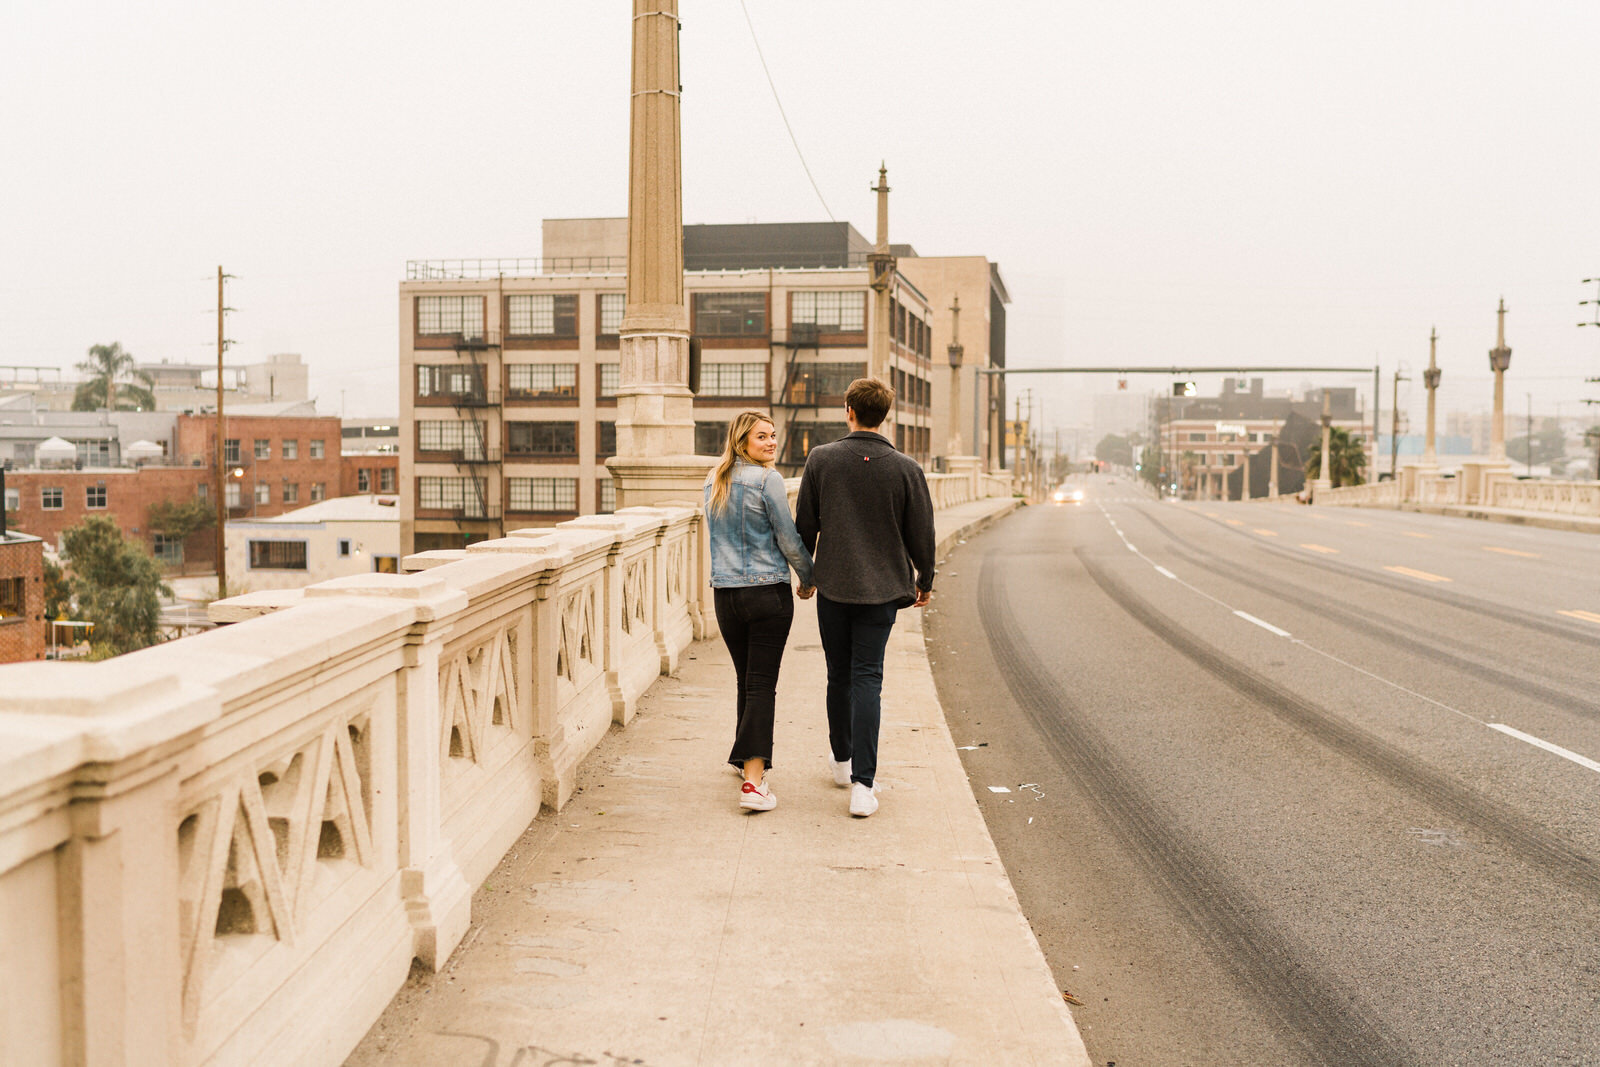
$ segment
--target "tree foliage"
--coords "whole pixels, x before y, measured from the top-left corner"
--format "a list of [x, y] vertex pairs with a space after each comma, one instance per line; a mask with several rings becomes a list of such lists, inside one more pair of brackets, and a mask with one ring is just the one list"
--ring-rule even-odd
[[1140, 477], [1154, 487], [1161, 490], [1161, 457], [1155, 445], [1145, 445], [1140, 456]]
[[1097, 445], [1095, 449], [1095, 458], [1111, 465], [1130, 467], [1134, 464], [1132, 446], [1127, 438], [1119, 435], [1106, 434]]
[[[1352, 438], [1347, 429], [1340, 427], [1331, 427], [1329, 432], [1330, 448], [1329, 478], [1333, 487], [1363, 484], [1367, 460], [1362, 437]], [[1321, 442], [1320, 437], [1310, 445], [1305, 469], [1307, 480], [1313, 480], [1320, 477], [1321, 463]]]
[[162, 583], [159, 565], [137, 543], [126, 540], [114, 521], [104, 516], [94, 516], [63, 534], [63, 543], [70, 562], [70, 585], [79, 617], [94, 624], [91, 641], [96, 656], [115, 655], [152, 645], [159, 640], [160, 595], [170, 595], [170, 589]]
[[[153, 392], [154, 380], [148, 373], [137, 370], [134, 357], [123, 349], [118, 341], [107, 345], [97, 344], [89, 347], [87, 359], [76, 364], [76, 369], [88, 377], [75, 391], [72, 406], [73, 411], [93, 411], [103, 408], [128, 411], [154, 411], [156, 404]], [[108, 392], [114, 396], [114, 403], [108, 403]]]
[[167, 499], [156, 502], [148, 508], [146, 523], [151, 530], [182, 541], [197, 531], [211, 527], [215, 521], [215, 510], [210, 501], [197, 497], [191, 497], [181, 501]]
[[[1532, 464], [1549, 464], [1561, 459], [1566, 453], [1566, 440], [1557, 420], [1548, 418], [1543, 421], [1540, 429], [1532, 434]], [[1529, 437], [1525, 433], [1506, 442], [1507, 457], [1516, 463], [1529, 463]]]
[[68, 579], [62, 568], [47, 556], [43, 562], [44, 608], [46, 618], [52, 620], [64, 618], [73, 618], [71, 601], [72, 593]]

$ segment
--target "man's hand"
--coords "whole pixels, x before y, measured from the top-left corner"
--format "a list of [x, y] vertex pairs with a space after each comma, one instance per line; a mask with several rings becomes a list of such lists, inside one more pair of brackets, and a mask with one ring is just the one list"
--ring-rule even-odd
[[796, 590], [796, 595], [803, 600], [808, 600], [815, 594], [815, 585], [799, 585]]
[[926, 606], [931, 600], [931, 590], [919, 590], [915, 601], [912, 607], [919, 608]]

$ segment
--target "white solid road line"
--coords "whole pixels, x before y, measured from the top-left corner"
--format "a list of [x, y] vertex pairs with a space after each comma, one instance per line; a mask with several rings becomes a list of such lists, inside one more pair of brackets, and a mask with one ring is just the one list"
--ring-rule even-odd
[[1234, 610], [1233, 614], [1268, 631], [1285, 638], [1292, 636], [1289, 632], [1271, 624], [1242, 610]]
[[1170, 579], [1176, 580], [1177, 578], [1176, 574], [1162, 566], [1156, 565], [1155, 570], [1159, 573]]
[[1534, 746], [1562, 757], [1593, 771], [1600, 772], [1600, 763], [1544, 740], [1501, 723], [1485, 723], [1489, 728], [1516, 738]]

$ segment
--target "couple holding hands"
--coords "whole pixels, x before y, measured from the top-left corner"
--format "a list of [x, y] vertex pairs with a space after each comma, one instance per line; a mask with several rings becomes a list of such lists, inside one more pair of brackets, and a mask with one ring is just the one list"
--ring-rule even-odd
[[[743, 773], [739, 806], [752, 811], [769, 811], [778, 803], [766, 778], [772, 764], [776, 683], [794, 612], [793, 597], [816, 598], [817, 620], [827, 668], [826, 705], [834, 782], [851, 790], [849, 814], [865, 818], [878, 810], [875, 781], [885, 649], [898, 609], [928, 604], [933, 580], [936, 545], [931, 497], [922, 468], [878, 432], [895, 397], [891, 388], [875, 377], [852, 381], [846, 395], [846, 418], [850, 431], [843, 439], [811, 449], [804, 469], [795, 515], [791, 517], [783, 479], [775, 469], [778, 437], [770, 415], [746, 410], [730, 422], [723, 455], [705, 488], [715, 614], [737, 674], [736, 735], [728, 762]], [[799, 585], [791, 591], [790, 567]]]

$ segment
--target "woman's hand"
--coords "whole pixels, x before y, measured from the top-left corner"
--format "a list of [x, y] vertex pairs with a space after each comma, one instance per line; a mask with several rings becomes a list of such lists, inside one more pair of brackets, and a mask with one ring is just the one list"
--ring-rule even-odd
[[796, 595], [803, 600], [808, 600], [815, 594], [815, 585], [799, 585], [796, 589]]

